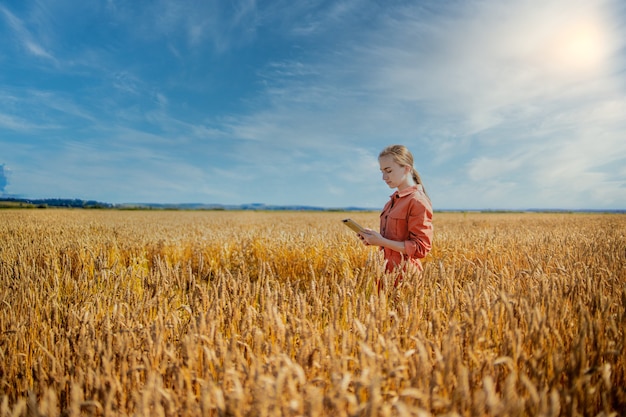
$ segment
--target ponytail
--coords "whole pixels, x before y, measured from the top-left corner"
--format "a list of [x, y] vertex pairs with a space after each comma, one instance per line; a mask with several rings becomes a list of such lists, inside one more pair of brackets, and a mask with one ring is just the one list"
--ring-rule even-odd
[[411, 167], [411, 171], [412, 177], [416, 184], [422, 185], [422, 189], [424, 193], [429, 200], [430, 202], [430, 198], [426, 190], [419, 174], [417, 170], [412, 166]]

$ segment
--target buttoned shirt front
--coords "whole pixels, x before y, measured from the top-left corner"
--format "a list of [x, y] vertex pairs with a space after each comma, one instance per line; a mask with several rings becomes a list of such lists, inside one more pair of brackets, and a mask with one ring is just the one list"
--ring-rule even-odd
[[423, 269], [420, 260], [430, 252], [432, 246], [433, 232], [432, 216], [433, 216], [432, 206], [429, 199], [426, 195], [421, 184], [418, 184], [392, 194], [389, 201], [382, 210], [380, 217], [380, 232], [383, 237], [391, 240], [404, 242], [406, 255], [383, 246], [384, 257], [387, 262], [386, 270], [390, 272], [404, 261], [408, 261], [414, 264], [421, 270]]

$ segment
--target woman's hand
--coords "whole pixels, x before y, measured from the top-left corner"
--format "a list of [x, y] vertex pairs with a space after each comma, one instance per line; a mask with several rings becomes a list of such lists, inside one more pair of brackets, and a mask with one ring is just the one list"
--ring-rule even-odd
[[385, 247], [404, 254], [406, 253], [405, 244], [401, 241], [395, 241], [384, 238], [380, 233], [368, 228], [367, 228], [362, 232], [357, 234], [365, 245], [371, 245]]
[[382, 242], [385, 240], [380, 233], [372, 229], [367, 228], [362, 232], [357, 234], [365, 245], [372, 245], [381, 246]]

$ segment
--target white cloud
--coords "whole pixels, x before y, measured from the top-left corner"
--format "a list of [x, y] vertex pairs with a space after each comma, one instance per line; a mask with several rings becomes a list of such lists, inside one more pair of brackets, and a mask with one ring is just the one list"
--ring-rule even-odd
[[518, 159], [506, 157], [497, 158], [489, 157], [478, 157], [472, 160], [471, 160], [468, 166], [468, 173], [471, 180], [478, 182], [491, 179], [498, 179], [502, 177], [507, 177], [511, 174], [520, 169], [523, 163], [523, 159]]
[[7, 8], [0, 4], [0, 12], [4, 15], [5, 19], [11, 28], [14, 36], [19, 44], [28, 52], [34, 56], [56, 62], [56, 59], [50, 51], [46, 50], [27, 27], [22, 20], [16, 16]]
[[30, 40], [24, 40], [23, 42], [26, 49], [31, 53], [36, 56], [47, 59], [54, 60], [54, 57], [49, 53], [40, 45]]
[[500, 112], [518, 106], [520, 102], [538, 101], [559, 94], [581, 82], [606, 74], [610, 67], [611, 53], [620, 47], [619, 33], [615, 33], [606, 16], [608, 2], [568, 2], [554, 0], [541, 3], [525, 1], [503, 3], [491, 1], [479, 3], [471, 2], [449, 17], [440, 18], [435, 24], [424, 23], [429, 18], [437, 20], [437, 16], [424, 16], [419, 8], [412, 11], [416, 23], [406, 20], [390, 20], [387, 29], [376, 37], [373, 46], [369, 45], [362, 66], [372, 70], [372, 85], [384, 96], [404, 100], [417, 106], [427, 106], [435, 111], [453, 113], [464, 117], [469, 132], [476, 132], [495, 125], [502, 121]]
[[26, 120], [10, 115], [0, 113], [0, 127], [7, 129], [16, 131], [27, 130], [34, 128], [33, 124]]

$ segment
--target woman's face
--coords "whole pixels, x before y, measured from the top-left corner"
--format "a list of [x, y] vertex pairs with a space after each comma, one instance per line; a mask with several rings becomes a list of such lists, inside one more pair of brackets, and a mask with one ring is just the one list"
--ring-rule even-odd
[[384, 180], [390, 188], [403, 188], [409, 185], [407, 176], [411, 169], [407, 166], [402, 166], [395, 162], [391, 155], [386, 155], [379, 158], [380, 169], [382, 173], [383, 182]]

